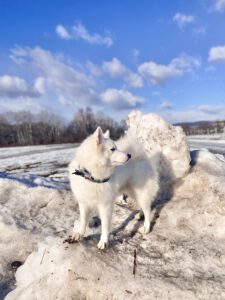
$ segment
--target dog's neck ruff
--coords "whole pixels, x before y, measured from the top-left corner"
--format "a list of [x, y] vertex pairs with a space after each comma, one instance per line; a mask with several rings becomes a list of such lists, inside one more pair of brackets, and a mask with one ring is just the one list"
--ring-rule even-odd
[[75, 170], [72, 174], [83, 177], [83, 178], [95, 183], [104, 183], [109, 181], [110, 177], [102, 179], [102, 180], [94, 178], [88, 170], [84, 168], [82, 169], [78, 168], [80, 169], [75, 169]]

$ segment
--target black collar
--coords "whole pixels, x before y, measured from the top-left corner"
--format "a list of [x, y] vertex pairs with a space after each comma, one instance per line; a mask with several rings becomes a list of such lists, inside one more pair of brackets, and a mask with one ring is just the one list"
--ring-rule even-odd
[[75, 169], [75, 170], [72, 174], [80, 176], [92, 182], [97, 183], [104, 183], [109, 181], [110, 177], [102, 179], [103, 180], [96, 179], [92, 176], [90, 172], [84, 168], [82, 169]]

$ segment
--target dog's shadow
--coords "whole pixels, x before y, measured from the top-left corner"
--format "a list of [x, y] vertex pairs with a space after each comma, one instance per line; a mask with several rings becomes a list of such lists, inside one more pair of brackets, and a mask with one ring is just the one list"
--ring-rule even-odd
[[[116, 228], [110, 233], [111, 238], [110, 243], [111, 246], [115, 245], [119, 243], [119, 244], [123, 243], [124, 240], [128, 240], [132, 238], [138, 231], [138, 230], [141, 226], [141, 223], [138, 221], [136, 221], [134, 225], [132, 230], [126, 233], [124, 233], [124, 230], [130, 222], [134, 220], [136, 215], [139, 213], [139, 210], [134, 210], [136, 211], [132, 211], [124, 221]], [[98, 240], [100, 237], [100, 233], [96, 233], [98, 234], [93, 234], [86, 237], [83, 239], [87, 242], [93, 240]], [[96, 216], [92, 218], [96, 220], [95, 221], [96, 226], [93, 227], [99, 227], [101, 224], [101, 220]], [[91, 223], [91, 227], [89, 223], [89, 227], [93, 228], [92, 227], [92, 221]], [[119, 206], [124, 207], [123, 205], [119, 205], [118, 203]], [[131, 210], [129, 209], [128, 209], [129, 211]]]
[[[125, 220], [116, 228], [110, 233], [111, 238], [110, 241], [110, 246], [112, 247], [130, 240], [131, 239], [138, 233], [140, 228], [142, 225], [142, 221], [144, 220], [144, 216], [142, 216], [139, 220], [135, 220], [135, 222], [131, 230], [127, 231], [125, 231], [126, 228], [129, 224], [131, 222], [134, 220], [136, 215], [141, 211], [137, 210], [136, 210], [131, 212]], [[92, 234], [85, 237], [84, 238], [82, 242], [87, 243], [100, 240], [100, 233], [95, 233], [97, 234]], [[150, 231], [151, 233], [153, 229], [157, 219], [159, 216], [159, 210], [155, 210], [151, 223], [150, 227]], [[101, 222], [99, 218], [99, 225], [95, 227], [100, 226]], [[93, 218], [97, 219], [97, 216]]]

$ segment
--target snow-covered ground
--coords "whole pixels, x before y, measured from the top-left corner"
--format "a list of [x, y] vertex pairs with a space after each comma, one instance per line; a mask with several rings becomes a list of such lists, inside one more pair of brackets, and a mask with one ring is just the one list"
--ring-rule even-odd
[[64, 144], [60, 145], [32, 146], [24, 147], [0, 148], [0, 178], [6, 178], [19, 181], [31, 186], [40, 186], [53, 187], [59, 189], [64, 188], [68, 188], [68, 184], [67, 167], [73, 156], [76, 150], [77, 144]]
[[[10, 290], [13, 285], [13, 274], [16, 268], [11, 265], [16, 261], [24, 261], [35, 245], [47, 235], [59, 233], [65, 230], [65, 225], [69, 228], [74, 221], [74, 217], [73, 213], [75, 204], [71, 197], [69, 190], [69, 185], [67, 173], [67, 167], [76, 150], [77, 144], [65, 144], [61, 145], [30, 146], [22, 147], [0, 148], [0, 243], [0, 300]], [[67, 205], [63, 205], [65, 199], [69, 199], [69, 207], [73, 209], [68, 209]], [[58, 212], [65, 216], [61, 220], [57, 221]], [[66, 206], [68, 211], [64, 212]], [[47, 207], [48, 213], [45, 213]], [[64, 225], [62, 229], [62, 221]]]
[[63, 144], [61, 145], [32, 146], [22, 147], [4, 148], [0, 148], [0, 172], [7, 172], [15, 174], [22, 173], [27, 173], [41, 176], [45, 177], [49, 176], [54, 177], [66, 177], [66, 170], [68, 163], [74, 155], [76, 144]]
[[[12, 178], [15, 174], [17, 179], [19, 177], [28, 178], [33, 181], [37, 177], [52, 178], [58, 181], [67, 180], [67, 167], [75, 152], [77, 144], [62, 144], [60, 145], [30, 146], [5, 148], [0, 148], [0, 177], [6, 176]], [[213, 140], [208, 138], [202, 139], [193, 135], [192, 137], [188, 137], [188, 140], [191, 150], [198, 150], [204, 148], [208, 149], [214, 153], [225, 154], [225, 140]]]
[[225, 140], [225, 133], [219, 133], [221, 134], [216, 134], [200, 135], [190, 135], [187, 137], [191, 139], [210, 140]]
[[[87, 237], [82, 243], [71, 245], [63, 244], [63, 240], [69, 233], [75, 220], [79, 219], [79, 211], [70, 191], [67, 176], [67, 166], [74, 154], [77, 145], [61, 145], [0, 148], [0, 299], [14, 300], [93, 299], [108, 299], [112, 300], [123, 299], [213, 299], [218, 300], [225, 299], [225, 193], [224, 187], [225, 169], [225, 161], [222, 155], [214, 155], [207, 151], [192, 151], [192, 168], [183, 180], [174, 187], [170, 201], [157, 209], [154, 216], [153, 230], [149, 236], [143, 237], [137, 231], [141, 224], [134, 218], [137, 212], [129, 202], [115, 205], [111, 246], [109, 250], [101, 253], [96, 247], [100, 228], [88, 228]], [[215, 153], [225, 146], [222, 141], [199, 141], [190, 137], [189, 142], [191, 149], [206, 148], [210, 146]], [[181, 147], [176, 148], [176, 143], [171, 142], [174, 146], [173, 151], [164, 144], [164, 154], [178, 162], [173, 166], [179, 166]], [[145, 139], [150, 128], [141, 124], [143, 130], [138, 133]], [[134, 249], [137, 254], [137, 264], [134, 268]], [[17, 288], [16, 288], [14, 275], [17, 268], [16, 277]], [[145, 124], [150, 124], [148, 116]], [[172, 134], [174, 129], [170, 128]]]
[[188, 137], [188, 140], [191, 150], [198, 150], [204, 148], [205, 148], [214, 153], [222, 154], [225, 155], [225, 139], [210, 139], [209, 137], [205, 136], [204, 140], [201, 136], [199, 137], [191, 136], [193, 137]]

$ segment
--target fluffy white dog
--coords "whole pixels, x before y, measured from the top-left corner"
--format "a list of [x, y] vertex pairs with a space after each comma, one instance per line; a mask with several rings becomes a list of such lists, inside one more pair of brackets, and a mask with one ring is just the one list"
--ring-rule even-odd
[[72, 240], [80, 240], [85, 233], [90, 211], [97, 210], [101, 219], [102, 229], [101, 237], [97, 248], [104, 249], [108, 245], [113, 206], [114, 201], [117, 196], [125, 193], [133, 199], [137, 201], [144, 214], [144, 225], [139, 229], [144, 235], [150, 232], [151, 212], [151, 203], [155, 198], [159, 188], [157, 172], [150, 160], [138, 149], [137, 142], [131, 138], [125, 137], [116, 142], [110, 139], [107, 133], [105, 136], [99, 126], [96, 131], [90, 136], [84, 140], [77, 150], [74, 158], [69, 166], [69, 175], [72, 190], [79, 205], [80, 213], [80, 224], [78, 229], [74, 227]]

